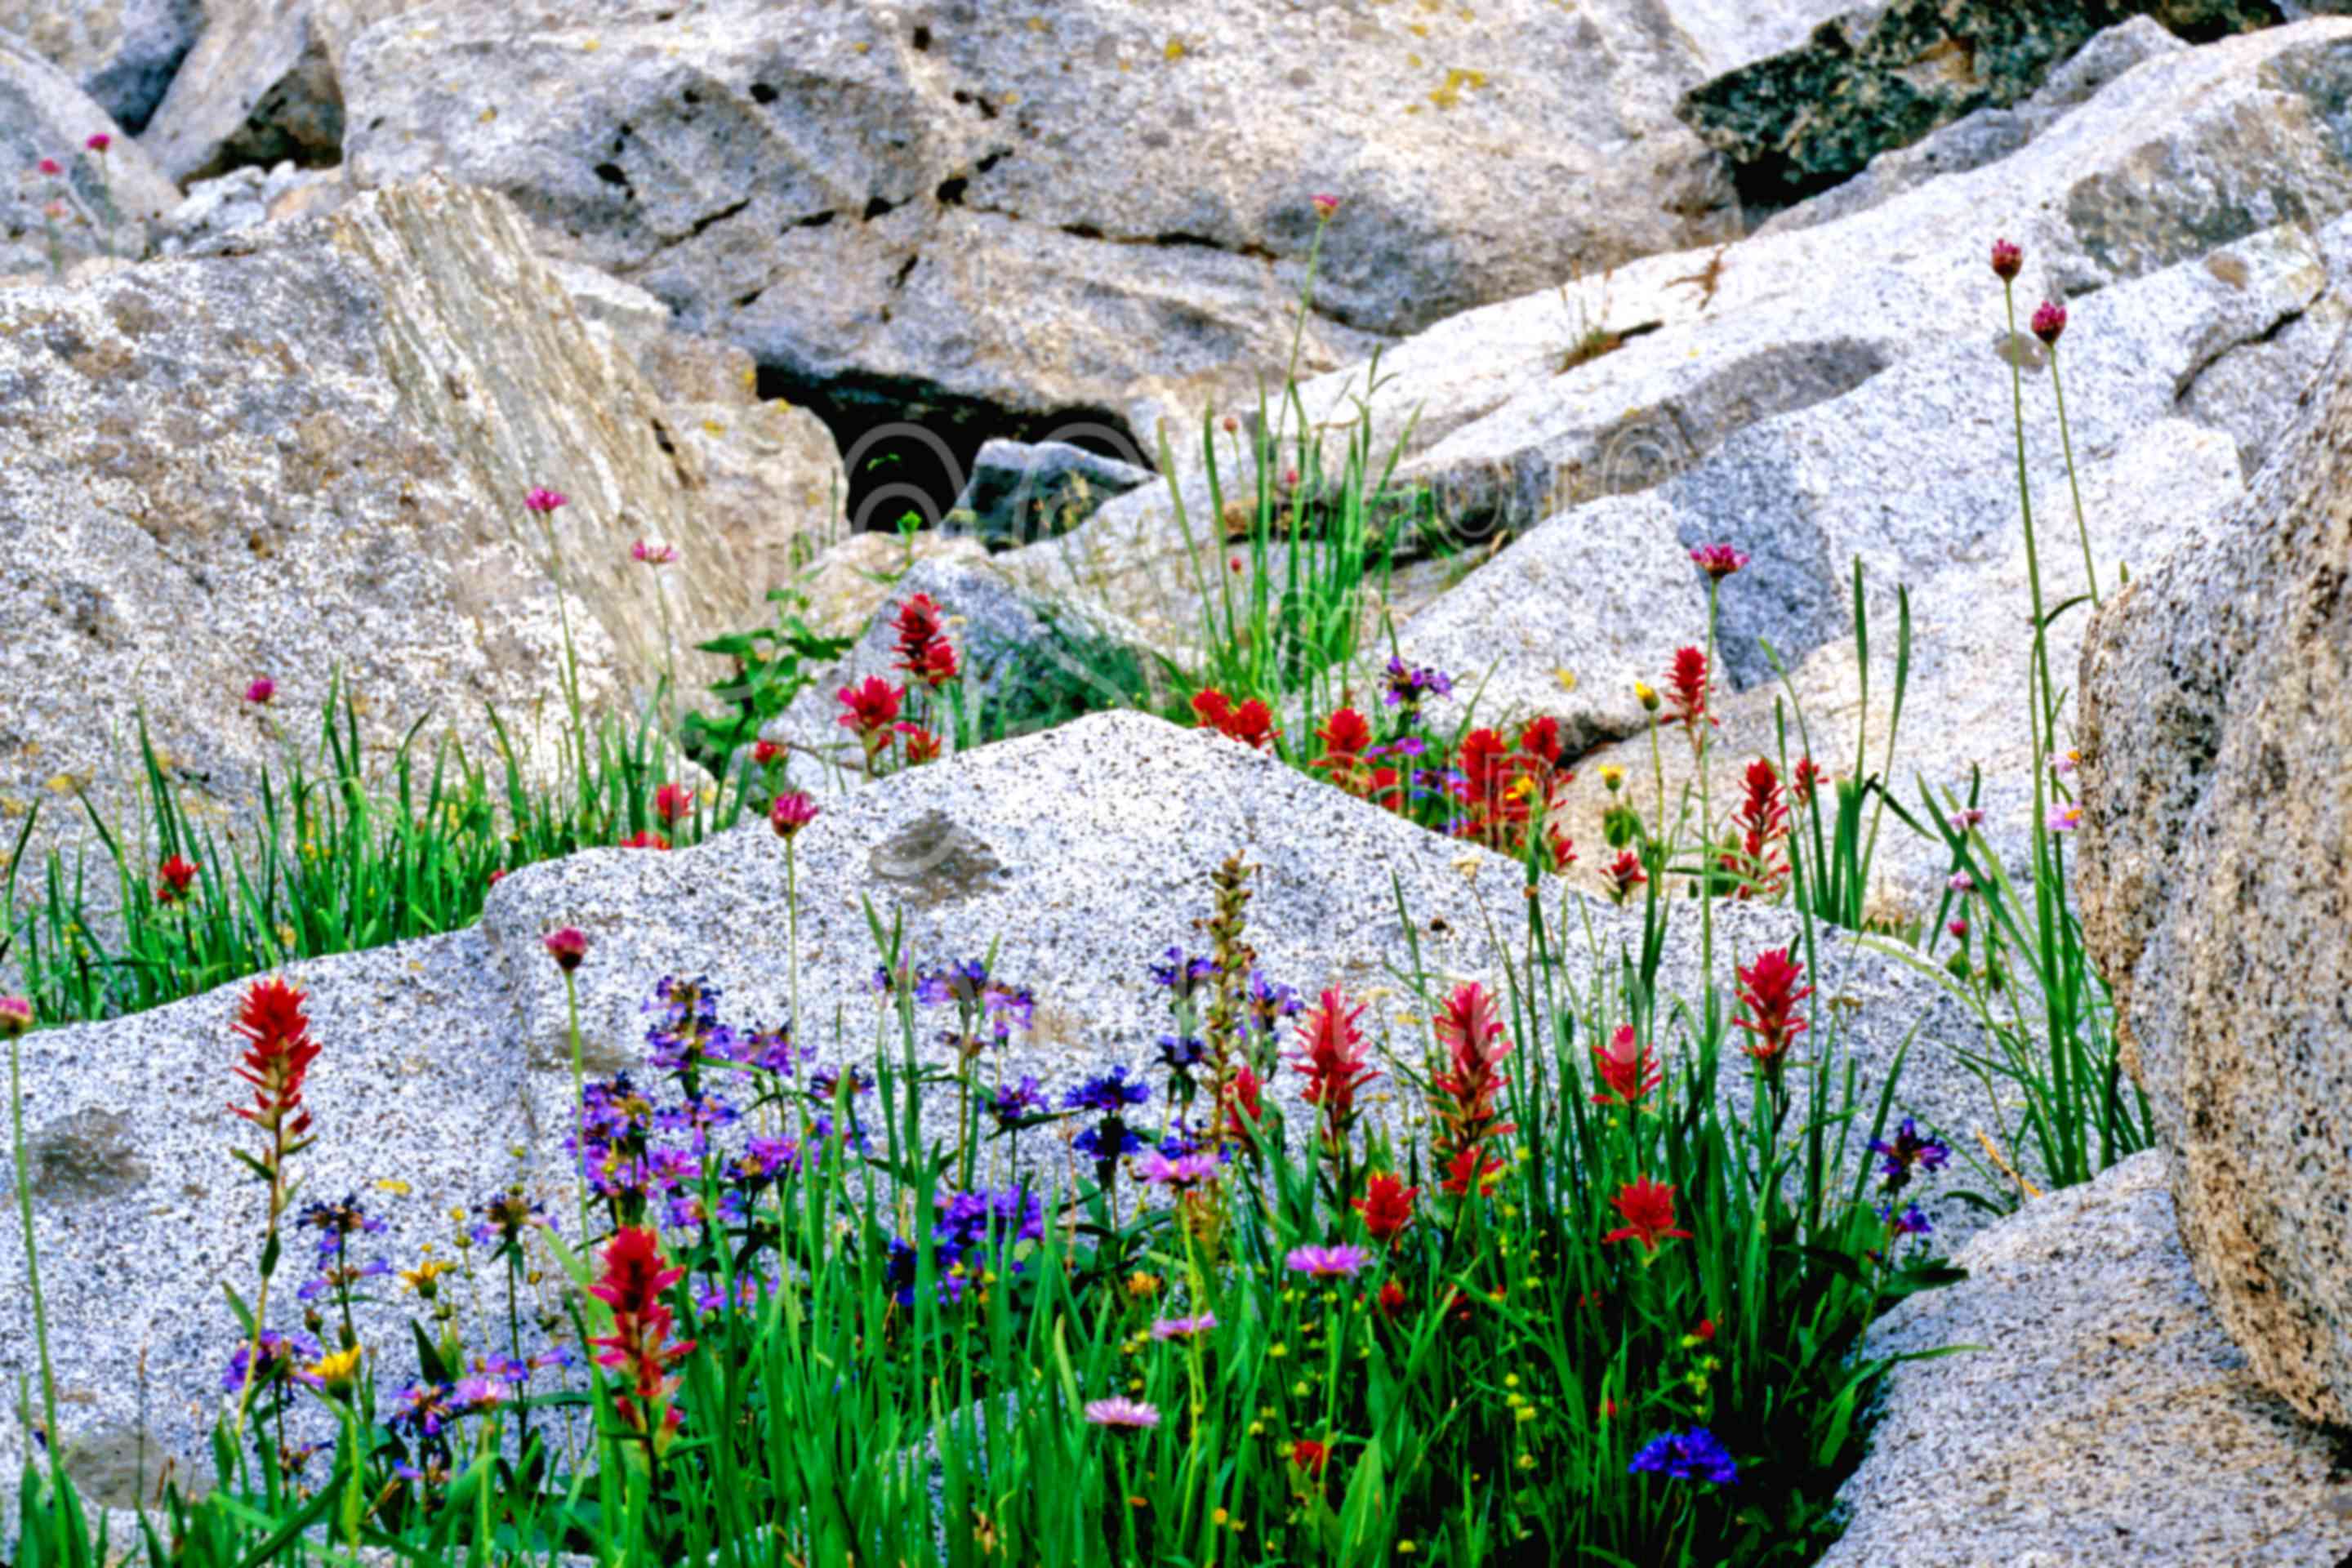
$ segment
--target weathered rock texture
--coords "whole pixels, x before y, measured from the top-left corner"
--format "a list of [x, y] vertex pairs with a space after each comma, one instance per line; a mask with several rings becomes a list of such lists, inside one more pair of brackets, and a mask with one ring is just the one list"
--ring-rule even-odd
[[[152, 223], [178, 201], [178, 193], [107, 112], [47, 60], [0, 30], [0, 164], [9, 172], [0, 183], [0, 275], [48, 275], [54, 262], [66, 266], [105, 254], [135, 256], [144, 249]], [[113, 141], [104, 159], [85, 150], [89, 138], [103, 133]], [[45, 158], [60, 166], [58, 176], [44, 175], [37, 167]]]
[[[796, 839], [801, 1037], [828, 1063], [872, 1060], [886, 1026], [870, 985], [877, 961], [865, 905], [904, 921], [904, 954], [924, 963], [995, 952], [995, 972], [1036, 992], [1036, 1027], [1004, 1048], [1006, 1082], [1033, 1072], [1055, 1093], [1109, 1063], [1150, 1061], [1166, 1011], [1145, 970], [1173, 942], [1198, 951], [1215, 866], [1235, 851], [1257, 866], [1247, 930], [1265, 973], [1303, 988], [1342, 984], [1368, 1001], [1367, 1035], [1414, 1063], [1425, 1048], [1420, 1005], [1387, 978], [1406, 948], [1399, 897], [1433, 977], [1499, 979], [1489, 929], [1514, 944], [1526, 919], [1519, 867], [1416, 828], [1238, 744], [1132, 715], [1102, 715], [897, 776], [839, 799]], [[540, 944], [546, 931], [577, 924], [595, 943], [580, 973], [583, 1054], [592, 1073], [641, 1064], [647, 989], [663, 973], [708, 974], [735, 1021], [782, 1019], [792, 996], [784, 846], [761, 825], [676, 853], [606, 850], [527, 868], [502, 880], [475, 930], [296, 966], [322, 1048], [307, 1096], [321, 1136], [304, 1162], [312, 1193], [367, 1192], [394, 1226], [383, 1250], [405, 1266], [419, 1243], [446, 1236], [446, 1214], [520, 1174], [568, 1210], [560, 1145], [572, 1094], [565, 990]], [[227, 1160], [224, 1093], [235, 993], [223, 991], [118, 1022], [29, 1037], [27, 1127], [42, 1182], [37, 1212], [70, 1454], [118, 1452], [138, 1436], [143, 1391], [151, 1451], [188, 1455], [214, 1412], [231, 1329], [219, 1282], [249, 1280], [260, 1198]], [[1858, 1061], [1866, 1097], [1907, 1048], [1902, 1100], [1957, 1140], [1991, 1110], [1956, 1052], [1980, 1048], [1971, 1026], [1931, 980], [1833, 936], [1821, 948], [1822, 1023]], [[1724, 954], [1790, 941], [1786, 916], [1727, 908], [1715, 928]], [[1697, 944], [1685, 920], [1670, 940], [1660, 984], [1675, 995], [1698, 994]], [[0, 1226], [0, 1308], [22, 1321], [20, 1243]], [[1603, 908], [1592, 913], [1605, 965], [1638, 933]], [[20, 1335], [0, 1342], [0, 1371], [11, 1383], [32, 1363]], [[1929, 1190], [1938, 1224], [1962, 1234], [1968, 1210]], [[1370, 1097], [1381, 1119], [1404, 1109], [1384, 1082]], [[1038, 1130], [1031, 1154], [1060, 1165], [1052, 1130]], [[411, 1184], [397, 1202], [371, 1191], [384, 1177]], [[1725, 1089], [1737, 1104], [1751, 1080], [1730, 1073]], [[145, 1390], [125, 1373], [144, 1355]]]
[[2188, 37], [2203, 40], [2276, 24], [2283, 15], [2269, 0], [2006, 0], [1995, 5], [1955, 5], [1947, 0], [1886, 0], [1821, 26], [1803, 45], [1728, 73], [1690, 92], [1679, 105], [1682, 118], [1733, 161], [1743, 196], [1768, 205], [1785, 205], [1857, 174], [1880, 152], [1910, 144], [1938, 127], [1979, 109], [2006, 106], [2032, 93], [2053, 69], [2102, 29], [2146, 13]]
[[135, 133], [145, 125], [204, 24], [203, 0], [0, 0], [0, 33], [11, 34], [68, 75], [126, 130]]
[[2084, 822], [2082, 893], [2087, 938], [2116, 995], [2127, 1059], [2173, 1154], [2181, 1229], [2200, 1281], [2263, 1381], [2312, 1417], [2352, 1423], [2352, 395], [2342, 350], [2311, 391], [2307, 420], [2232, 510], [2116, 597], [2098, 617], [2082, 657]]
[[342, 63], [348, 47], [367, 26], [413, 8], [417, 0], [205, 0], [202, 34], [175, 71], [143, 137], [151, 153], [173, 180], [184, 182], [215, 176], [246, 164], [271, 165], [286, 159], [311, 168], [339, 162], [344, 132]]
[[[588, 700], [641, 696], [665, 665], [662, 591], [677, 626], [738, 626], [769, 620], [765, 589], [788, 579], [803, 504], [839, 480], [828, 437], [805, 415], [661, 401], [607, 329], [585, 325], [503, 198], [433, 183], [372, 195], [322, 221], [256, 231], [249, 254], [126, 268], [79, 289], [16, 289], [0, 301], [0, 663], [12, 700], [0, 726], [0, 812], [21, 816], [32, 800], [89, 784], [101, 794], [137, 762], [129, 746], [141, 711], [180, 779], [222, 804], [239, 801], [278, 744], [240, 695], [256, 675], [276, 679], [280, 705], [309, 708], [337, 677], [368, 706], [367, 740], [381, 744], [425, 716], [477, 735], [486, 702], [524, 725], [555, 690], [562, 643], [552, 571], [560, 564]], [[682, 562], [656, 574], [627, 558], [638, 535], [669, 539]], [[570, 495], [549, 532], [520, 503], [534, 484]], [[680, 678], [700, 679], [719, 667], [681, 648]]]
[[[2281, 224], [2317, 228], [2352, 206], [2352, 150], [2336, 107], [2352, 89], [2352, 22], [2321, 19], [2147, 59], [2000, 163], [1930, 182], [1843, 220], [1631, 264], [1608, 276], [1458, 315], [1382, 354], [1369, 438], [1378, 459], [1403, 442], [1398, 483], [1428, 487], [1465, 553], [1565, 515], [1571, 532], [1583, 503], [1645, 491], [1719, 455], [1718, 485], [1736, 464], [1725, 447], [1742, 429], [1805, 413], [1815, 431], [1859, 405], [1848, 395], [1882, 397], [1888, 446], [1873, 461], [1931, 515], [1955, 492], [1936, 467], [1900, 457], [1914, 440], [1950, 451], [1960, 421], [1986, 432], [1971, 455], [1998, 460], [2000, 300], [1986, 262], [1991, 238], [2004, 232], [2027, 250], [2020, 299], [2078, 300], [2219, 252]], [[1182, 637], [1197, 619], [1181, 533], [1164, 485], [1120, 497], [1069, 537], [1031, 548], [1156, 636]], [[1909, 361], [1981, 364], [1990, 379], [1942, 386], [1934, 404], [1906, 408], [1869, 384]], [[1360, 363], [1301, 388], [1307, 417], [1324, 427], [1352, 426], [1371, 370]], [[1176, 467], [1195, 525], [1211, 511], [1199, 466], [1198, 416], [1171, 431]], [[2245, 447], [2291, 375], [2233, 383], [2236, 412], [2212, 414], [2224, 426], [2250, 413]], [[1828, 571], [1791, 602], [1833, 613], [1843, 550], [1805, 556]], [[2190, 378], [2186, 413], [2205, 418], [2198, 400], [2231, 379], [2207, 368]], [[2289, 308], [2274, 345], [2315, 358]], [[1879, 536], [1892, 542], [1915, 511], [1888, 505]], [[1822, 470], [1860, 510], [1869, 488]], [[2215, 369], [2262, 356], [2227, 353], [2230, 337], [2214, 343]], [[2073, 411], [2079, 422], [2101, 413], [2087, 382]], [[1751, 467], [1740, 488], [1769, 495], [1771, 474]], [[1951, 545], [1937, 532], [1904, 545], [1946, 555]], [[2168, 400], [2140, 403], [2141, 420], [2172, 412]], [[2165, 352], [2170, 359], [2193, 340], [2184, 331]], [[1213, 574], [1217, 559], [1204, 548], [1196, 566]]]
[[2129, 1563], [2135, 1568], [2326, 1568], [2352, 1553], [2352, 1486], [2328, 1440], [2263, 1388], [2214, 1315], [2180, 1248], [2161, 1152], [2129, 1158], [2088, 1184], [2047, 1195], [1973, 1238], [1956, 1257], [1969, 1279], [1897, 1307], [1871, 1335], [1867, 1353], [1905, 1356], [1968, 1348], [1893, 1372], [1869, 1456], [1840, 1494], [1852, 1513], [1844, 1537], [1822, 1559], [1822, 1568], [1933, 1563], [1938, 1568], [2072, 1568]]
[[743, 0], [495, 7], [446, 0], [365, 36], [347, 59], [350, 167], [363, 185], [438, 170], [509, 193], [565, 253], [629, 276], [675, 305], [688, 326], [738, 342], [779, 373], [812, 381], [846, 376], [950, 406], [968, 400], [1020, 411], [1106, 410], [1142, 431], [1155, 408], [1196, 408], [1212, 387], [1246, 395], [1258, 373], [1279, 373], [1316, 225], [1315, 193], [1343, 198], [1324, 242], [1304, 363], [1327, 367], [1459, 310], [1732, 232], [1717, 160], [1671, 113], [1677, 92], [1785, 40], [1788, 24], [1822, 14], [1811, 0], [1757, 6], [1626, 0], [1303, 11], [1283, 0], [1245, 0], [1185, 15], [1094, 0], [1033, 8], [853, 3], [818, 7]]

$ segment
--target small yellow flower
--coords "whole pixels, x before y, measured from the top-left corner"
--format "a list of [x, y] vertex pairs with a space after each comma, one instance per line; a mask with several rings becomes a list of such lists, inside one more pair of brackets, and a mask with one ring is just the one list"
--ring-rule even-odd
[[1661, 707], [1658, 692], [1645, 682], [1637, 680], [1634, 684], [1634, 695], [1645, 710], [1654, 712]]
[[1601, 781], [1608, 791], [1612, 794], [1620, 791], [1625, 777], [1624, 768], [1616, 764], [1602, 764], [1599, 771]]
[[1573, 671], [1565, 668], [1557, 668], [1554, 672], [1555, 679], [1563, 692], [1573, 693], [1577, 688], [1579, 679]]
[[347, 1393], [355, 1383], [362, 1353], [359, 1347], [354, 1346], [318, 1360], [306, 1369], [306, 1375], [314, 1380], [328, 1393], [338, 1394]]
[[1160, 1289], [1161, 1280], [1156, 1276], [1139, 1270], [1130, 1275], [1126, 1283], [1129, 1295], [1139, 1298], [1146, 1298], [1155, 1294]]
[[415, 1268], [399, 1271], [398, 1278], [412, 1288], [421, 1299], [432, 1300], [436, 1292], [438, 1277], [455, 1270], [456, 1265], [437, 1259], [426, 1258]]

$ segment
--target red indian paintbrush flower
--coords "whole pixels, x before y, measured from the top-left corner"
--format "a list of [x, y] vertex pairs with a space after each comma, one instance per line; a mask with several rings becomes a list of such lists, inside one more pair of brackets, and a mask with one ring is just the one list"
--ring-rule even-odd
[[1720, 856], [1722, 868], [1743, 879], [1733, 896], [1743, 900], [1759, 893], [1768, 896], [1779, 891], [1788, 878], [1788, 868], [1774, 847], [1787, 834], [1787, 808], [1777, 773], [1769, 760], [1759, 757], [1750, 763], [1745, 773], [1743, 799], [1732, 820], [1741, 835], [1741, 853]]
[[669, 1341], [675, 1316], [662, 1300], [662, 1293], [684, 1276], [684, 1269], [667, 1264], [656, 1234], [648, 1228], [625, 1227], [617, 1231], [600, 1255], [604, 1272], [588, 1292], [612, 1309], [614, 1332], [593, 1340], [598, 1364], [625, 1374], [614, 1385], [614, 1406], [623, 1426], [643, 1437], [656, 1453], [666, 1447], [680, 1421], [677, 1409], [670, 1407], [656, 1430], [649, 1416], [679, 1384], [671, 1370], [694, 1349], [694, 1341]]
[[1608, 882], [1608, 893], [1613, 902], [1622, 907], [1627, 900], [1634, 889], [1649, 881], [1634, 851], [1626, 850], [1621, 852], [1602, 874]]
[[1360, 1004], [1351, 1008], [1339, 989], [1326, 989], [1297, 1030], [1297, 1052], [1291, 1059], [1309, 1079], [1302, 1097], [1322, 1112], [1324, 1142], [1328, 1149], [1343, 1149], [1355, 1115], [1354, 1103], [1357, 1090], [1378, 1075], [1368, 1066], [1363, 1037], [1355, 1024], [1365, 1009]]
[[1639, 1175], [1633, 1183], [1624, 1184], [1612, 1205], [1627, 1223], [1602, 1237], [1604, 1246], [1624, 1240], [1639, 1240], [1647, 1252], [1654, 1254], [1663, 1239], [1676, 1237], [1695, 1239], [1692, 1233], [1676, 1226], [1675, 1208], [1675, 1186], [1653, 1182], [1645, 1175]]
[[1421, 1191], [1419, 1187], [1405, 1187], [1399, 1177], [1387, 1173], [1375, 1173], [1368, 1178], [1365, 1196], [1351, 1200], [1351, 1205], [1361, 1215], [1368, 1234], [1376, 1242], [1391, 1243], [1402, 1234], [1412, 1217], [1413, 1205]]
[[299, 1139], [311, 1123], [301, 1101], [307, 1070], [321, 1048], [309, 1037], [309, 1019], [302, 1010], [307, 994], [278, 978], [255, 982], [248, 989], [233, 1028], [247, 1046], [236, 1075], [254, 1088], [251, 1107], [229, 1106], [233, 1113], [283, 1140]]
[[1461, 984], [1443, 1004], [1434, 1027], [1446, 1060], [1444, 1069], [1433, 1074], [1433, 1111], [1437, 1121], [1436, 1154], [1451, 1173], [1444, 1185], [1448, 1192], [1465, 1194], [1475, 1182], [1484, 1187], [1486, 1175], [1500, 1163], [1484, 1160], [1486, 1145], [1515, 1130], [1502, 1121], [1495, 1100], [1507, 1080], [1499, 1065], [1513, 1047], [1498, 1018], [1494, 997], [1478, 984]]
[[940, 606], [927, 595], [919, 593], [902, 604], [892, 624], [897, 639], [898, 658], [896, 668], [936, 689], [956, 677], [958, 668], [956, 651], [946, 639], [945, 624]]
[[692, 815], [695, 804], [695, 793], [690, 786], [674, 783], [663, 784], [656, 792], [655, 804], [656, 814], [666, 826], [675, 826], [677, 823]]
[[1778, 1077], [1798, 1036], [1809, 1028], [1809, 1022], [1797, 1014], [1797, 1005], [1812, 994], [1814, 988], [1803, 984], [1803, 965], [1794, 961], [1792, 949], [1763, 951], [1750, 965], [1738, 968], [1740, 1014], [1732, 1022], [1750, 1034], [1753, 1039], [1743, 1048], [1769, 1077]]
[[165, 859], [157, 868], [160, 882], [153, 892], [158, 904], [172, 905], [184, 901], [198, 875], [198, 868], [182, 857], [175, 855]]
[[905, 689], [876, 677], [868, 677], [863, 683], [843, 687], [837, 693], [837, 700], [845, 710], [836, 721], [842, 726], [855, 730], [864, 741], [869, 752], [886, 742], [892, 727], [898, 721]]
[[1596, 1072], [1610, 1092], [1591, 1095], [1594, 1105], [1621, 1104], [1637, 1109], [1641, 1100], [1658, 1087], [1663, 1076], [1649, 1046], [1639, 1041], [1632, 1025], [1618, 1026], [1606, 1045], [1594, 1047]]
[[1676, 649], [1668, 676], [1670, 714], [1659, 721], [1664, 726], [1680, 722], [1692, 730], [1696, 745], [1697, 726], [1703, 721], [1711, 726], [1717, 721], [1709, 711], [1711, 679], [1706, 655], [1695, 646]]
[[902, 740], [906, 765], [912, 766], [936, 761], [941, 754], [943, 742], [940, 737], [919, 725], [901, 722], [894, 728]]
[[1799, 805], [1811, 805], [1817, 785], [1828, 778], [1826, 772], [1807, 754], [1801, 757], [1792, 769], [1789, 782], [1789, 793]]
[[1198, 727], [1211, 728], [1223, 735], [1262, 751], [1281, 731], [1273, 724], [1273, 714], [1265, 703], [1254, 697], [1235, 705], [1224, 693], [1212, 687], [1195, 694], [1191, 703]]
[[1352, 708], [1340, 708], [1315, 732], [1323, 744], [1323, 754], [1309, 764], [1311, 768], [1328, 771], [1333, 783], [1358, 794], [1365, 753], [1373, 743], [1373, 732], [1363, 715]]

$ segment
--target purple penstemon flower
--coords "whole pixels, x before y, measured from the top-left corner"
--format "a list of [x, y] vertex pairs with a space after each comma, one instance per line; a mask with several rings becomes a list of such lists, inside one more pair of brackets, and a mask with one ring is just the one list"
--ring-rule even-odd
[[1034, 1075], [1025, 1075], [1017, 1084], [1000, 1087], [987, 1104], [986, 1110], [1002, 1129], [1011, 1130], [1046, 1111], [1050, 1103]]
[[1260, 971], [1253, 971], [1250, 976], [1246, 999], [1252, 1026], [1261, 1033], [1271, 1033], [1284, 1021], [1304, 1011], [1305, 1002], [1294, 988], [1286, 984], [1272, 982]]
[[1148, 971], [1152, 983], [1170, 991], [1174, 1001], [1183, 1001], [1213, 980], [1219, 970], [1213, 959], [1205, 955], [1188, 956], [1180, 946], [1171, 946], [1165, 951], [1164, 962], [1149, 964]]
[[1700, 1481], [1725, 1486], [1737, 1483], [1738, 1467], [1729, 1454], [1706, 1427], [1685, 1434], [1666, 1432], [1641, 1447], [1628, 1466], [1628, 1474], [1657, 1474], [1670, 1480]]
[[1286, 1255], [1286, 1267], [1292, 1271], [1318, 1279], [1353, 1279], [1370, 1260], [1371, 1255], [1363, 1247], [1352, 1245], [1310, 1246], [1295, 1248]]
[[1090, 1110], [1115, 1115], [1129, 1106], [1143, 1104], [1150, 1100], [1151, 1091], [1148, 1084], [1139, 1080], [1129, 1081], [1129, 1068], [1122, 1064], [1066, 1091], [1064, 1098], [1064, 1108], [1071, 1110]]
[[422, 1380], [410, 1382], [396, 1397], [394, 1414], [385, 1420], [388, 1426], [404, 1426], [424, 1436], [437, 1436], [446, 1423], [457, 1414], [451, 1405], [451, 1389], [446, 1385]]
[[362, 1234], [381, 1234], [386, 1229], [383, 1220], [364, 1215], [354, 1194], [337, 1203], [313, 1202], [301, 1210], [298, 1224], [320, 1231], [318, 1249], [321, 1258], [331, 1258], [342, 1249], [351, 1237]]
[[246, 1384], [250, 1363], [256, 1387], [267, 1387], [289, 1374], [299, 1361], [319, 1360], [322, 1352], [317, 1340], [299, 1331], [286, 1333], [265, 1330], [258, 1337], [258, 1358], [254, 1357], [255, 1342], [243, 1341], [236, 1346], [221, 1382], [225, 1393], [236, 1393]]
[[1892, 1140], [1873, 1139], [1868, 1145], [1869, 1152], [1885, 1160], [1882, 1171], [1884, 1191], [1891, 1195], [1908, 1184], [1914, 1170], [1931, 1173], [1943, 1168], [1950, 1154], [1948, 1145], [1918, 1133], [1913, 1118], [1905, 1117]]

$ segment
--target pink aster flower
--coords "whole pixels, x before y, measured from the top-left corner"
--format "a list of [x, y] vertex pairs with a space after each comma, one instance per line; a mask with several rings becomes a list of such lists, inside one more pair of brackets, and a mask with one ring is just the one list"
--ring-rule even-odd
[[1090, 1424], [1108, 1427], [1140, 1430], [1157, 1428], [1161, 1416], [1155, 1407], [1148, 1403], [1120, 1396], [1092, 1402], [1084, 1406], [1084, 1418]]
[[275, 691], [274, 680], [267, 677], [260, 677], [252, 681], [244, 694], [245, 700], [258, 705], [267, 705], [273, 699]]
[[1190, 1154], [1172, 1159], [1155, 1150], [1146, 1157], [1141, 1166], [1141, 1175], [1146, 1182], [1181, 1190], [1214, 1178], [1220, 1170], [1220, 1163], [1213, 1155]]
[[1713, 580], [1719, 581], [1736, 573], [1749, 563], [1749, 555], [1727, 543], [1717, 543], [1693, 548], [1689, 552], [1691, 560]]
[[1982, 808], [1970, 806], [1955, 811], [1953, 817], [1954, 822], [1964, 830], [1971, 830], [1980, 826], [1986, 815]]
[[641, 538], [635, 542], [631, 551], [632, 558], [638, 563], [656, 567], [674, 563], [678, 558], [673, 546], [660, 540]]
[[2067, 325], [2067, 312], [2063, 306], [2046, 300], [2035, 310], [2031, 320], [2031, 330], [2045, 345], [2054, 346]]
[[1157, 1320], [1150, 1327], [1151, 1339], [1159, 1342], [1193, 1337], [1216, 1327], [1218, 1321], [1213, 1312], [1193, 1316]]
[[2074, 803], [2063, 801], [2051, 805], [2045, 819], [2046, 828], [2053, 833], [2072, 833], [2079, 827], [2081, 820], [2081, 806]]
[[1953, 892], [1964, 895], [1973, 894], [1977, 889], [1977, 885], [1971, 875], [1965, 870], [1954, 872], [1948, 881], [1948, 886]]
[[1370, 1254], [1363, 1247], [1352, 1245], [1312, 1246], [1296, 1248], [1287, 1254], [1285, 1264], [1289, 1270], [1318, 1279], [1353, 1279], [1370, 1259]]

